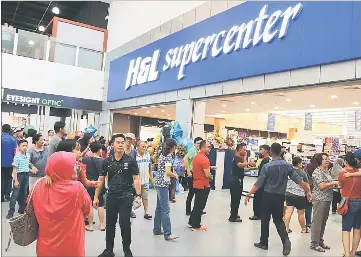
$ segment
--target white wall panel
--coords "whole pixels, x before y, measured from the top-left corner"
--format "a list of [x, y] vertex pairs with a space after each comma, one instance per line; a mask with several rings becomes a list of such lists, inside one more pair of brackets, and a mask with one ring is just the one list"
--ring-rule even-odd
[[69, 23], [59, 22], [58, 25], [56, 38], [58, 42], [64, 43], [66, 44], [78, 46], [90, 49], [99, 51], [103, 51], [104, 34], [103, 32], [91, 29], [70, 24]]
[[291, 75], [290, 86], [307, 85], [316, 84], [320, 82], [320, 66], [316, 66], [318, 67], [305, 68], [307, 69], [293, 70], [291, 71]]
[[361, 58], [360, 60], [356, 60], [356, 78], [361, 78]]
[[242, 91], [242, 87], [243, 81], [242, 79], [238, 79], [240, 80], [229, 81], [222, 83], [223, 85], [223, 95], [238, 93], [241, 93]]
[[269, 74], [265, 75], [265, 89], [270, 89], [279, 88], [288, 87], [290, 83], [290, 71], [286, 71], [288, 72], [284, 72]]
[[356, 66], [355, 61], [347, 61], [347, 62], [325, 65], [321, 65], [321, 82], [326, 82], [339, 81], [351, 79], [354, 79], [356, 75], [355, 72], [356, 71], [355, 64]]
[[143, 34], [168, 21], [187, 12], [192, 9], [206, 2], [207, 1], [113, 1], [110, 5], [109, 11], [108, 28], [109, 35], [108, 40], [108, 52]]
[[89, 69], [39, 60], [7, 54], [2, 54], [2, 87], [7, 88], [42, 93], [96, 100], [102, 101], [102, 89], [104, 82], [104, 72]]
[[191, 98], [200, 98], [205, 97], [206, 93], [205, 92], [205, 86], [199, 86], [197, 87], [193, 87], [191, 88], [191, 92], [190, 94]]
[[257, 77], [244, 78], [243, 80], [243, 92], [249, 92], [263, 90], [265, 86], [264, 75], [260, 76], [255, 76]]

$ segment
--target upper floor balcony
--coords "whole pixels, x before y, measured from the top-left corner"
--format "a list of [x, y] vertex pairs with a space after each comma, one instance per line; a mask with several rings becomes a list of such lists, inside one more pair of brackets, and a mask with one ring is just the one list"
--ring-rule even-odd
[[66, 44], [61, 42], [58, 42], [56, 38], [27, 31], [19, 30], [6, 26], [2, 26], [2, 53], [6, 53], [29, 58], [68, 65], [102, 71], [104, 67], [104, 54], [103, 52], [85, 48], [79, 46]]

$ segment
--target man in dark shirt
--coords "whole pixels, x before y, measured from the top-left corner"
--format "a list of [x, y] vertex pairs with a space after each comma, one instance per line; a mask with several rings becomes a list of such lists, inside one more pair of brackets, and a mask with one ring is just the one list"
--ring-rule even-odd
[[303, 181], [301, 177], [297, 173], [290, 164], [280, 158], [281, 152], [281, 145], [277, 143], [271, 144], [272, 161], [262, 167], [262, 170], [259, 178], [246, 197], [245, 204], [249, 202], [251, 194], [253, 194], [260, 188], [264, 187], [264, 191], [262, 201], [261, 224], [261, 236], [260, 243], [255, 243], [254, 246], [264, 250], [268, 250], [269, 224], [271, 215], [283, 244], [283, 255], [286, 256], [291, 252], [291, 243], [288, 236], [283, 218], [283, 211], [288, 177], [301, 186], [307, 193], [308, 200], [311, 200], [311, 192], [308, 183]]
[[[138, 166], [135, 160], [124, 152], [125, 135], [121, 134], [114, 135], [113, 145], [114, 155], [107, 158], [103, 161], [102, 169], [102, 173], [99, 178], [100, 182], [100, 186], [96, 190], [93, 203], [94, 207], [97, 208], [99, 204], [99, 195], [105, 178], [108, 174], [108, 192], [107, 197], [106, 226], [106, 249], [98, 257], [114, 257], [115, 255], [113, 250], [116, 224], [119, 214], [119, 220], [125, 257], [133, 257], [132, 253], [130, 249], [131, 239], [131, 227], [130, 216], [132, 208], [139, 208], [141, 204], [141, 187]], [[134, 196], [137, 196], [134, 202], [133, 204]]]
[[233, 159], [232, 166], [232, 173], [230, 189], [231, 199], [231, 209], [230, 213], [229, 222], [243, 222], [238, 215], [238, 211], [241, 198], [243, 190], [243, 183], [245, 168], [248, 166], [253, 166], [257, 165], [253, 162], [247, 162], [243, 156], [248, 156], [244, 153], [246, 153], [246, 143], [242, 143], [237, 145], [235, 155]]
[[[262, 199], [264, 188], [260, 188], [255, 192], [253, 200], [253, 206], [254, 216], [253, 216], [248, 219], [253, 220], [260, 220], [261, 218], [261, 211]], [[267, 145], [263, 145], [261, 146], [260, 147], [260, 153], [259, 157], [263, 159], [262, 160], [261, 163], [259, 167], [259, 171], [258, 176], [260, 176], [263, 166], [269, 162], [270, 160], [270, 156], [269, 158], [270, 152], [270, 147]]]

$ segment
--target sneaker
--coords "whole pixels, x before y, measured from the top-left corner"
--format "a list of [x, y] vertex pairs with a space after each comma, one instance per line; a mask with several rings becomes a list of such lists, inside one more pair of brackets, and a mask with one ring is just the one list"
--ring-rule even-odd
[[144, 219], [151, 220], [152, 219], [152, 215], [146, 214], [144, 215]]
[[253, 245], [257, 248], [259, 248], [263, 250], [268, 250], [268, 246], [264, 245], [261, 243], [256, 243]]
[[260, 220], [260, 218], [256, 216], [251, 216], [253, 217], [249, 217], [249, 220]]
[[172, 234], [165, 239], [167, 241], [171, 241], [176, 239], [180, 237], [174, 234]]
[[129, 249], [125, 250], [124, 251], [124, 257], [133, 257], [132, 251]]
[[284, 256], [288, 256], [290, 254], [291, 250], [291, 243], [289, 239], [287, 239], [283, 244], [283, 254]]
[[6, 219], [10, 219], [13, 218], [13, 214], [9, 213], [8, 213], [6, 217]]
[[230, 221], [228, 222], [238, 222], [238, 223], [242, 222], [242, 219], [238, 218], [239, 217], [235, 218], [231, 218], [231, 216], [228, 220]]
[[106, 249], [97, 257], [114, 257], [115, 255], [114, 251], [112, 250]]
[[136, 215], [132, 210], [131, 214], [131, 218], [136, 218]]

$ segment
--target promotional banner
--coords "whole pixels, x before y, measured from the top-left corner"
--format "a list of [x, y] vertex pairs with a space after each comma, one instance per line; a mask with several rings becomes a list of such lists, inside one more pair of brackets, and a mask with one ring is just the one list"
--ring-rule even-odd
[[275, 131], [275, 118], [276, 118], [275, 114], [268, 114], [267, 126], [267, 130], [270, 131]]
[[114, 101], [152, 94], [249, 77], [259, 75], [291, 70], [354, 59], [361, 58], [361, 1], [326, 1], [292, 2], [276, 1], [272, 2], [248, 1], [233, 8], [188, 27], [116, 59], [110, 62], [108, 90], [108, 101]]
[[306, 113], [305, 116], [305, 121], [304, 130], [307, 131], [312, 131], [312, 114], [310, 113]]

